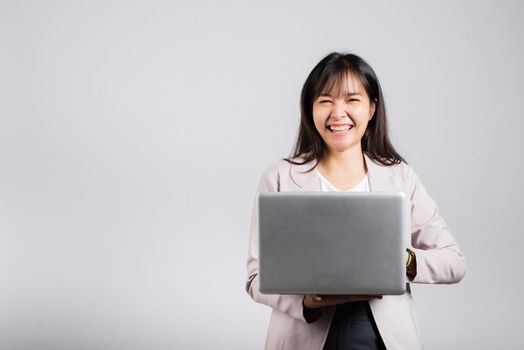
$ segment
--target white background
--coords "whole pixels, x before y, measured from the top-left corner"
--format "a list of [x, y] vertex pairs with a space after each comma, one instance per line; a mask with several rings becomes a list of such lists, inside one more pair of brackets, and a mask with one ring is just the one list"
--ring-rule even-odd
[[417, 285], [413, 288], [425, 349], [522, 349], [523, 276], [522, 245], [523, 150], [524, 6], [520, 1], [422, 2], [289, 1], [285, 2], [209, 1], [4, 1], [0, 1], [0, 349], [259, 349], [263, 347], [270, 308], [254, 303], [244, 291], [249, 222], [258, 181], [264, 169], [289, 154], [298, 128], [300, 90], [307, 75], [319, 60], [332, 51], [354, 52], [365, 58], [377, 72], [385, 94], [394, 144], [417, 172], [435, 200], [467, 257], [467, 274], [461, 284], [449, 286]]

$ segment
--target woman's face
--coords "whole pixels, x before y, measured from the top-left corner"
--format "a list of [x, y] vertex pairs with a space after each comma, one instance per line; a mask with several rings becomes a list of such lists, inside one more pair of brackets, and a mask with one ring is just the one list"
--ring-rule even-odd
[[343, 152], [355, 146], [360, 147], [360, 143], [368, 123], [374, 112], [375, 108], [375, 102], [371, 103], [365, 90], [359, 80], [348, 74], [345, 82], [336, 87], [330, 92], [324, 92], [313, 102], [313, 115], [314, 123], [316, 127], [327, 147], [329, 152]]

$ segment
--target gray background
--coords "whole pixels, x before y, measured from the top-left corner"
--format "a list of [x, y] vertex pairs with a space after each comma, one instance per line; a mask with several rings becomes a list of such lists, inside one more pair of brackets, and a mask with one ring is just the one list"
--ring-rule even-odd
[[307, 74], [322, 57], [333, 50], [354, 52], [364, 57], [376, 69], [385, 93], [394, 143], [421, 177], [467, 256], [468, 268], [464, 282], [454, 286], [414, 285], [413, 290], [426, 349], [522, 349], [523, 230], [521, 225], [524, 169], [522, 162], [524, 116], [520, 107], [524, 86], [524, 4], [518, 1], [351, 2], [347, 1], [232, 2], [108, 1], [1, 1], [0, 6], [0, 348], [99, 349], [262, 349], [270, 310], [250, 300], [244, 290], [249, 221], [258, 180], [264, 169], [289, 153], [298, 128], [298, 97]]

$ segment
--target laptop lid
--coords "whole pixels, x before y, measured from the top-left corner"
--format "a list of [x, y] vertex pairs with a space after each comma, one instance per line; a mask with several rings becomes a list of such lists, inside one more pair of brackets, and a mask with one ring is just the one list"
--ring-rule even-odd
[[261, 293], [294, 294], [403, 294], [405, 290], [405, 256], [406, 240], [409, 230], [407, 200], [403, 192], [271, 192], [258, 195], [259, 235], [259, 267], [260, 289]]

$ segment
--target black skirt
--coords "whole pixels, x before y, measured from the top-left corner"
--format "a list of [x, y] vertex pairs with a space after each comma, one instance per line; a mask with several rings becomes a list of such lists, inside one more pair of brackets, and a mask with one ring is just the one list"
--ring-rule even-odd
[[324, 348], [324, 350], [382, 350], [386, 349], [374, 320], [368, 301], [360, 301], [358, 302], [350, 302], [343, 304], [337, 305], [335, 313]]

